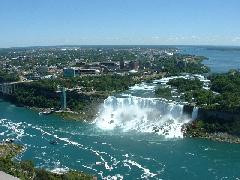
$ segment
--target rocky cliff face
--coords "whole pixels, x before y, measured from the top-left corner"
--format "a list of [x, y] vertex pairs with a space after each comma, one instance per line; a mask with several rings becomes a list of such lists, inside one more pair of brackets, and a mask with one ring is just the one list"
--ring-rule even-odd
[[208, 110], [200, 108], [199, 110], [197, 119], [207, 120], [211, 121], [215, 120], [222, 121], [240, 121], [240, 113], [223, 112], [218, 111]]
[[[185, 106], [184, 109], [185, 109], [185, 113], [189, 115], [188, 116], [192, 115], [192, 119], [193, 121], [187, 124], [185, 129], [187, 129], [186, 134], [189, 134], [190, 136], [203, 137], [208, 137], [209, 134], [222, 133], [227, 133], [227, 134], [239, 137], [240, 135], [240, 113], [223, 112], [214, 110], [210, 110], [201, 108], [197, 109], [190, 106]], [[192, 112], [191, 111], [192, 108]]]

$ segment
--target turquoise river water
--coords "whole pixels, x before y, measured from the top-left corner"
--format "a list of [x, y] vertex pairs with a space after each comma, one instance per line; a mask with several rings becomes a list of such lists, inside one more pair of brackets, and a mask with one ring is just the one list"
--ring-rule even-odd
[[[110, 179], [115, 177], [127, 179], [223, 179], [236, 179], [240, 178], [240, 145], [236, 144], [219, 143], [200, 139], [166, 139], [158, 135], [149, 133], [125, 133], [102, 130], [96, 127], [96, 124], [92, 124], [63, 120], [55, 116], [40, 116], [35, 112], [24, 108], [20, 108], [6, 102], [0, 101], [0, 140], [8, 138], [15, 138], [16, 142], [25, 145], [26, 151], [17, 158], [23, 160], [32, 159], [38, 167], [44, 167], [55, 171], [62, 172], [70, 168], [75, 169], [94, 174], [100, 178]], [[51, 145], [48, 141], [56, 140], [59, 144]]]

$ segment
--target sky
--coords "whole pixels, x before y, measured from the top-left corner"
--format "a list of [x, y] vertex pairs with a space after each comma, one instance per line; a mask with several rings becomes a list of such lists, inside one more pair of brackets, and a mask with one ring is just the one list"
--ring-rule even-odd
[[227, 45], [240, 46], [240, 0], [0, 0], [0, 47], [42, 46], [53, 45]]

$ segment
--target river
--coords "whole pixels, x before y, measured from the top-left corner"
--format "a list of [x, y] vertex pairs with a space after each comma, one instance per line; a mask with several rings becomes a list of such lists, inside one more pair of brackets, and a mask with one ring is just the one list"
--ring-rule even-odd
[[[37, 112], [21, 107], [17, 107], [7, 102], [0, 100], [0, 140], [2, 141], [8, 138], [16, 140], [14, 141], [25, 146], [25, 151], [16, 158], [20, 160], [32, 159], [37, 167], [43, 167], [55, 172], [64, 172], [70, 169], [75, 169], [96, 175], [100, 179], [183, 179], [240, 179], [240, 145], [236, 144], [220, 143], [202, 139], [192, 138], [182, 138], [181, 125], [186, 122], [193, 120], [183, 114], [183, 105], [177, 103], [165, 101], [154, 97], [153, 93], [155, 88], [159, 86], [159, 81], [154, 81], [153, 83], [136, 85], [125, 92], [116, 96], [108, 97], [99, 109], [98, 119], [91, 123], [66, 120], [54, 115], [44, 116], [40, 116]], [[227, 71], [223, 69], [221, 64], [215, 71]], [[195, 110], [192, 117], [196, 116]]]
[[204, 56], [208, 58], [208, 60], [204, 60], [203, 63], [211, 69], [211, 72], [216, 73], [222, 73], [227, 72], [231, 69], [240, 69], [240, 47], [222, 46], [180, 46], [178, 47], [181, 51], [180, 52], [184, 54], [188, 54]]

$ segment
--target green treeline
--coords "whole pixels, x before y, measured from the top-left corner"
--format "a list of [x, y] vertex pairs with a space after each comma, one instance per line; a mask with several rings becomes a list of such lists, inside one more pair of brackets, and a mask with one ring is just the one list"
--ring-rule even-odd
[[38, 81], [40, 82], [35, 82], [20, 84], [16, 91], [12, 94], [11, 100], [15, 103], [19, 105], [23, 105], [32, 107], [45, 108], [51, 107], [55, 108], [60, 107], [60, 103], [59, 99], [60, 99], [59, 95], [55, 92], [53, 87], [49, 84], [43, 81]]
[[225, 74], [217, 74], [210, 77], [211, 83], [211, 90], [220, 93], [217, 100], [218, 100], [219, 106], [221, 109], [225, 109], [235, 111], [240, 112], [240, 73], [236, 71], [230, 71], [229, 73]]
[[5, 72], [0, 70], [0, 83], [12, 82], [19, 81], [19, 76], [13, 73], [11, 73]]
[[[136, 83], [140, 82], [137, 76], [131, 75], [119, 75], [115, 74], [111, 75], [91, 76], [83, 76], [72, 78], [65, 79], [61, 78], [54, 80], [51, 81], [51, 83], [55, 89], [58, 85], [63, 86], [67, 88], [81, 87], [83, 91], [120, 91], [128, 89], [128, 87], [135, 84]], [[44, 80], [48, 82], [50, 81], [48, 80]]]
[[192, 79], [176, 78], [178, 79], [174, 79], [168, 80], [170, 81], [166, 84], [176, 87], [180, 92], [184, 92], [192, 90], [198, 90], [202, 88], [203, 84], [204, 83], [199, 80], [200, 79], [194, 78], [196, 79]]
[[[203, 108], [228, 112], [240, 112], [240, 73], [236, 71], [230, 71], [229, 73], [221, 74], [214, 74], [209, 77], [210, 81], [210, 89], [203, 89], [203, 83], [198, 79], [187, 79], [179, 78], [170, 80], [167, 84], [173, 87], [177, 88], [178, 92], [181, 93], [181, 98], [190, 103], [194, 103], [198, 106]], [[155, 93], [160, 96], [162, 96], [158, 89]], [[166, 91], [167, 93], [170, 89], [165, 89], [160, 92]], [[163, 96], [165, 96], [164, 94], [163, 92]]]
[[[191, 56], [191, 58], [187, 55], [175, 54], [174, 56], [164, 57], [160, 57], [156, 56], [154, 61], [153, 62], [156, 69], [160, 69], [162, 71], [167, 72], [167, 73], [169, 76], [174, 75], [178, 75], [181, 73], [187, 73], [198, 74], [207, 73], [209, 72], [209, 68], [205, 66], [201, 63], [202, 61], [203, 60], [207, 58], [200, 56]], [[139, 62], [146, 66], [148, 62]]]
[[167, 99], [172, 99], [172, 97], [171, 88], [167, 87], [168, 88], [161, 87], [159, 88], [155, 91], [155, 94], [159, 97], [161, 97]]
[[198, 78], [192, 79], [176, 78], [178, 79], [173, 79], [168, 82], [167, 84], [172, 86], [178, 89], [179, 92], [184, 94], [180, 97], [183, 99], [188, 102], [192, 103], [192, 102], [196, 103], [197, 106], [204, 107], [208, 106], [208, 108], [215, 103], [213, 99], [215, 97], [212, 91], [206, 90], [207, 89], [203, 89], [203, 82], [201, 82]]
[[73, 89], [67, 92], [67, 105], [71, 110], [78, 111], [87, 111], [91, 112], [90, 106], [94, 104], [98, 104], [102, 102], [106, 97], [114, 93], [128, 89], [128, 87], [133, 85], [140, 80], [134, 76], [128, 75], [130, 76], [110, 75], [105, 75], [103, 76], [88, 76], [78, 77], [70, 79], [63, 79], [61, 78], [53, 80], [42, 80], [31, 82], [19, 84], [17, 90], [7, 99], [9, 99], [16, 104], [26, 106], [42, 108], [60, 108], [60, 93], [55, 92], [58, 90], [58, 86], [62, 86], [70, 89], [76, 87], [80, 89]]

